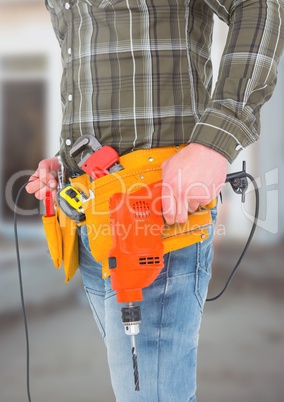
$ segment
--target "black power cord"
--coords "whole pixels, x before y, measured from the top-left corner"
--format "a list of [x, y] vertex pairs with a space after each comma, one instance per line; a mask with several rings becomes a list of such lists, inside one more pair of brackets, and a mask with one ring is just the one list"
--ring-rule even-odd
[[242, 252], [237, 262], [225, 284], [221, 292], [215, 296], [211, 298], [207, 298], [206, 301], [214, 301], [221, 297], [227, 289], [232, 281], [233, 278], [251, 242], [255, 232], [257, 225], [258, 218], [259, 214], [259, 190], [256, 182], [253, 176], [252, 176], [246, 172], [246, 165], [243, 161], [243, 169], [242, 171], [230, 174], [227, 175], [226, 182], [230, 183], [234, 191], [242, 196], [242, 202], [245, 202], [245, 193], [248, 187], [247, 177], [251, 181], [254, 187], [255, 197], [255, 208], [254, 219], [250, 233], [248, 239]]
[[21, 263], [19, 246], [17, 224], [17, 209], [20, 196], [23, 190], [31, 181], [31, 180], [21, 186], [18, 192], [15, 200], [14, 209], [14, 234], [17, 262], [19, 282], [21, 301], [22, 309], [24, 324], [25, 331], [26, 347], [26, 386], [28, 401], [31, 402], [30, 383], [30, 364], [29, 341], [29, 337], [27, 320], [26, 313], [25, 305], [23, 288]]

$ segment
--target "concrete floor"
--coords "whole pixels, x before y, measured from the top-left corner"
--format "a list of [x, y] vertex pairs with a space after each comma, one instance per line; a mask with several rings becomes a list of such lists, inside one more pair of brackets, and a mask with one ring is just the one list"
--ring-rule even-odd
[[[207, 303], [205, 310], [200, 338], [198, 376], [198, 402], [284, 402], [284, 322], [283, 318], [284, 296], [283, 243], [272, 249], [254, 248], [250, 251], [236, 278], [226, 294], [219, 301]], [[63, 284], [63, 274], [52, 268], [43, 243], [39, 241], [36, 248], [27, 242], [22, 245], [22, 266], [30, 339], [30, 376], [32, 401], [43, 402], [114, 402], [107, 370], [105, 348], [95, 325], [83, 292], [79, 275], [68, 285]], [[26, 402], [25, 353], [25, 344], [23, 320], [21, 315], [17, 272], [13, 244], [1, 241], [0, 298], [0, 402]], [[215, 273], [210, 288], [210, 295], [216, 294], [239, 254], [238, 247], [228, 247], [218, 250], [214, 266]]]

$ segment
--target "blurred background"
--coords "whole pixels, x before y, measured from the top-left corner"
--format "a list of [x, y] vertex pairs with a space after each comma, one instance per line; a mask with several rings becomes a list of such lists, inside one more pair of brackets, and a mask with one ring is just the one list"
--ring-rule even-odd
[[[198, 397], [200, 402], [284, 402], [284, 288], [283, 251], [284, 237], [284, 210], [281, 206], [284, 194], [284, 138], [283, 134], [284, 112], [284, 59], [279, 70], [277, 87], [271, 100], [262, 110], [262, 135], [258, 142], [243, 152], [236, 162], [227, 168], [231, 172], [242, 169], [242, 159], [247, 161], [247, 171], [257, 179], [261, 198], [260, 218], [254, 240], [230, 288], [220, 300], [206, 304], [200, 340], [198, 375]], [[16, 193], [43, 157], [48, 157], [57, 152], [61, 118], [60, 86], [61, 66], [60, 53], [43, 0], [0, 0], [0, 263], [0, 402], [21, 402], [26, 400], [25, 375], [25, 344], [13, 228], [13, 210]], [[19, 202], [18, 228], [21, 256], [23, 281], [30, 336], [31, 391], [33, 400], [44, 402], [52, 400], [62, 402], [114, 402], [107, 369], [105, 350], [86, 301], [79, 274], [67, 285], [62, 271], [55, 270], [49, 257], [41, 223], [42, 206], [31, 196], [22, 193]], [[215, 240], [214, 273], [208, 296], [213, 296], [221, 290], [240, 254], [249, 234], [254, 214], [254, 190], [249, 186], [245, 204], [241, 204], [240, 196], [235, 194], [227, 184], [223, 194]], [[228, 28], [222, 23], [216, 20], [212, 53], [215, 79]]]

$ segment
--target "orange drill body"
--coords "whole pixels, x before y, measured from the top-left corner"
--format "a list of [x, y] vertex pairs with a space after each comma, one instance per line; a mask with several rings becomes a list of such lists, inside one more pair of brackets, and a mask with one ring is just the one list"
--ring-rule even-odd
[[161, 193], [161, 183], [157, 182], [149, 186], [141, 188], [133, 193], [128, 194], [122, 193], [116, 193], [110, 199], [110, 207], [111, 225], [113, 233], [113, 247], [109, 254], [109, 262], [112, 288], [116, 291], [118, 302], [128, 302], [141, 301], [143, 298], [142, 293], [142, 289], [148, 286], [156, 279], [164, 265], [164, 249], [162, 241], [162, 231], [164, 226], [164, 222], [162, 214]]

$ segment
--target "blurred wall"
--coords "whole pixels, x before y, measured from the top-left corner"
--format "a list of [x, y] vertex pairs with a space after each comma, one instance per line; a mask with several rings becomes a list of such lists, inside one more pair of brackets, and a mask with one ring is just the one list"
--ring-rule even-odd
[[[41, 159], [54, 154], [58, 149], [61, 118], [60, 94], [59, 90], [61, 75], [60, 51], [54, 34], [51, 28], [50, 17], [44, 5], [44, 1], [6, 1], [0, 0], [0, 147], [1, 151], [0, 166], [0, 234], [11, 235], [11, 229], [12, 211], [17, 190], [26, 181]], [[38, 215], [42, 206], [23, 191], [19, 203], [19, 218], [21, 222], [20, 231], [26, 235], [38, 235], [39, 222]]]
[[[258, 227], [255, 236], [254, 242], [261, 244], [274, 244], [283, 241], [284, 231], [284, 212], [280, 205], [280, 201], [284, 195], [284, 179], [283, 175], [284, 167], [284, 146], [283, 127], [284, 119], [283, 112], [284, 100], [283, 96], [284, 82], [284, 61], [282, 57], [278, 70], [278, 81], [272, 97], [269, 102], [264, 105], [261, 114], [261, 135], [259, 141], [242, 152], [234, 163], [228, 166], [228, 172], [240, 171], [242, 167], [242, 161], [246, 160], [247, 171], [255, 177], [260, 191], [260, 211]], [[219, 220], [220, 230], [220, 235], [222, 232], [222, 225], [226, 226], [226, 240], [231, 241], [235, 239], [245, 239], [248, 235], [254, 215], [254, 210], [255, 200], [252, 186], [250, 186], [247, 195], [247, 199], [245, 204], [241, 204], [239, 198], [226, 186], [223, 192], [224, 198], [224, 204], [220, 209], [220, 216]], [[214, 83], [218, 75], [218, 67], [224, 46], [228, 29], [224, 23], [215, 18], [215, 27], [212, 52], [212, 56], [214, 76]]]
[[[1, 147], [0, 176], [1, 195], [0, 210], [0, 232], [8, 235], [11, 231], [11, 210], [19, 184], [27, 179], [27, 175], [35, 169], [40, 159], [54, 154], [58, 150], [61, 115], [60, 95], [59, 91], [61, 68], [60, 51], [51, 26], [49, 15], [45, 8], [43, 0], [17, 1], [0, 1], [0, 143]], [[279, 209], [279, 200], [282, 199], [284, 186], [282, 174], [284, 161], [283, 152], [282, 120], [284, 73], [284, 62], [279, 67], [278, 85], [270, 102], [264, 107], [262, 115], [262, 133], [260, 141], [245, 150], [233, 165], [228, 166], [228, 172], [240, 170], [244, 159], [247, 161], [247, 170], [257, 178], [261, 191], [261, 208], [260, 221], [255, 240], [260, 243], [276, 243], [284, 235], [284, 211]], [[249, 190], [246, 204], [241, 204], [239, 196], [234, 194], [227, 186], [224, 190], [224, 204], [221, 208], [217, 235], [228, 241], [236, 239], [244, 240], [248, 235], [253, 217], [254, 207], [254, 199], [253, 192]], [[23, 194], [20, 205], [26, 218], [22, 220], [21, 230], [32, 235], [39, 221], [37, 217], [41, 207], [30, 196]], [[212, 53], [215, 81], [218, 73], [218, 66], [227, 32], [227, 26], [216, 19]]]

